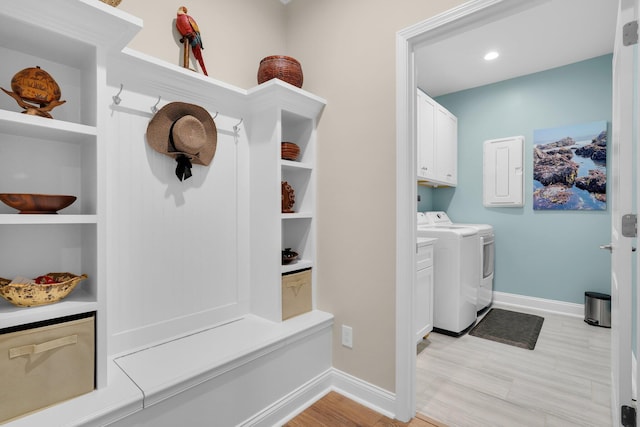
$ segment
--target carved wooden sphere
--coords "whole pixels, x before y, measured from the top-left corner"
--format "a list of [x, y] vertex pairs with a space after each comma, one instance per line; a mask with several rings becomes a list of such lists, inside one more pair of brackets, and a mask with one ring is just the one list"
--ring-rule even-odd
[[13, 77], [11, 81], [11, 88], [21, 99], [45, 106], [54, 101], [58, 101], [61, 96], [60, 88], [54, 79], [45, 71], [38, 67], [30, 67], [17, 72]]

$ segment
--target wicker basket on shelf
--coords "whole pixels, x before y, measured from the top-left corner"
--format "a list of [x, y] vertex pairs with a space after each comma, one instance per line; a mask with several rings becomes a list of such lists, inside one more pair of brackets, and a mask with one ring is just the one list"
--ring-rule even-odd
[[11, 280], [0, 278], [0, 296], [16, 306], [25, 307], [40, 306], [57, 302], [68, 296], [78, 283], [88, 277], [85, 273], [79, 276], [71, 273], [48, 273], [47, 276], [51, 276], [57, 283], [40, 284], [34, 283], [11, 283]]
[[300, 148], [297, 144], [290, 142], [281, 142], [281, 158], [287, 160], [296, 161], [300, 153]]
[[260, 63], [257, 76], [258, 84], [261, 84], [274, 78], [277, 78], [295, 86], [301, 88], [303, 84], [303, 75], [300, 63], [295, 59], [291, 57], [282, 55], [274, 55], [263, 58]]

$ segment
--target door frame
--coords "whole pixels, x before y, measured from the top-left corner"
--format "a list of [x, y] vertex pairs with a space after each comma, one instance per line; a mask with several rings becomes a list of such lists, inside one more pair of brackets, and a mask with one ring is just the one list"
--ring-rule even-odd
[[[612, 258], [611, 303], [611, 358], [612, 380], [611, 412], [613, 425], [621, 425], [621, 406], [635, 406], [634, 398], [637, 374], [634, 370], [635, 360], [633, 354], [632, 325], [636, 324], [636, 334], [640, 334], [638, 313], [635, 317], [632, 302], [633, 290], [640, 281], [640, 272], [633, 274], [633, 262], [637, 265], [640, 254], [633, 254], [632, 247], [637, 239], [623, 236], [621, 232], [621, 219], [624, 214], [637, 212], [637, 202], [632, 199], [640, 193], [640, 177], [636, 173], [638, 162], [634, 164], [633, 153], [634, 149], [639, 157], [637, 136], [633, 123], [638, 123], [637, 101], [639, 86], [635, 87], [636, 92], [627, 90], [629, 85], [634, 86], [638, 71], [637, 45], [624, 46], [622, 32], [624, 24], [637, 19], [640, 8], [640, 0], [620, 0], [619, 5], [612, 68], [613, 84], [611, 159], [613, 166], [611, 180], [612, 220], [611, 242], [609, 246]], [[633, 184], [635, 180], [635, 195]]]
[[470, 0], [452, 9], [399, 31], [396, 36], [396, 307], [395, 417], [401, 421], [408, 422], [416, 413], [415, 395], [416, 391], [416, 345], [413, 330], [413, 293], [416, 283], [416, 223], [417, 199], [416, 166], [417, 162], [416, 145], [416, 103], [415, 98], [416, 84], [414, 54], [416, 48], [431, 41], [459, 33], [462, 28], [489, 23], [524, 9], [536, 6], [548, 0]]

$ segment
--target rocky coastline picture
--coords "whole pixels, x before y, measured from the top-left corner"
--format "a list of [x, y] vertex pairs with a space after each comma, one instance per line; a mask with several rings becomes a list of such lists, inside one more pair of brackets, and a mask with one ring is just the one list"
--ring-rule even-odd
[[534, 130], [533, 155], [533, 205], [535, 210], [606, 210], [606, 189], [607, 121], [594, 122], [557, 128]]

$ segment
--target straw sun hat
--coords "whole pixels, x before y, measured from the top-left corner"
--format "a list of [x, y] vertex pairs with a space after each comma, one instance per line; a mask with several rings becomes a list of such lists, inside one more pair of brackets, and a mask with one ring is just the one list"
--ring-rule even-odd
[[214, 120], [205, 109], [197, 105], [180, 102], [172, 102], [161, 108], [149, 122], [147, 130], [147, 143], [156, 151], [176, 159], [177, 163], [176, 174], [181, 181], [190, 177], [192, 164], [208, 166], [214, 157], [217, 145], [217, 130]]

